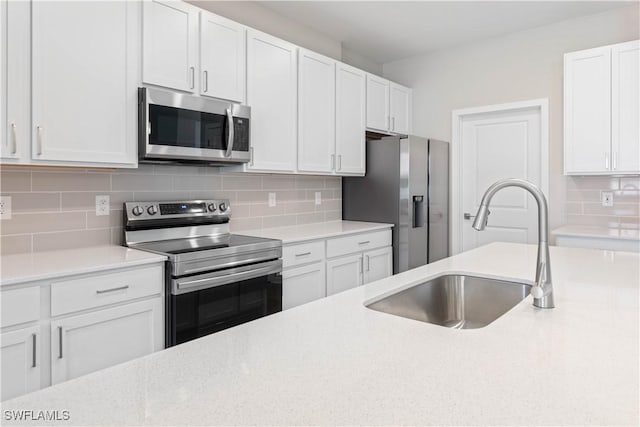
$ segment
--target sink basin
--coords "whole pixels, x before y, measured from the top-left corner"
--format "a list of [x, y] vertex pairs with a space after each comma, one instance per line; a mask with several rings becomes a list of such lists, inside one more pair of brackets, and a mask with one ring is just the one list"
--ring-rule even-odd
[[531, 286], [523, 283], [498, 280], [465, 275], [443, 275], [391, 295], [367, 305], [370, 309], [451, 328], [462, 329], [472, 329], [481, 328], [490, 324], [508, 311], [529, 295]]

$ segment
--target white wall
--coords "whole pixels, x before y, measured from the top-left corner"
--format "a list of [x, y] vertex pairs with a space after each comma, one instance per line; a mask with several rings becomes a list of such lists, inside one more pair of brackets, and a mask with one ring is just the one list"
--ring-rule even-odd
[[563, 155], [563, 116], [562, 111], [563, 53], [640, 38], [640, 7], [636, 4], [604, 13], [566, 21], [498, 38], [439, 51], [386, 64], [383, 68], [385, 77], [413, 88], [413, 132], [418, 135], [451, 141], [451, 112], [456, 109], [539, 98], [550, 98], [550, 224], [552, 229], [566, 222], [565, 204], [566, 182], [562, 169]]
[[281, 15], [253, 1], [221, 1], [199, 0], [186, 0], [190, 3], [214, 13], [288, 41], [295, 44], [333, 58], [338, 60], [342, 59], [342, 50], [340, 41], [335, 40], [330, 37], [315, 30]]

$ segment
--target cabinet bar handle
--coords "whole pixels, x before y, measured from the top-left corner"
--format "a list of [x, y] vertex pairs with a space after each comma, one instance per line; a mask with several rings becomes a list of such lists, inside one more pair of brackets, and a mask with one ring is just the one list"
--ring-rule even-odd
[[359, 259], [359, 263], [360, 271], [358, 272], [363, 273], [364, 268], [363, 264], [364, 260], [363, 262], [363, 258], [362, 255]]
[[254, 148], [252, 147], [250, 147], [250, 166], [254, 166]]
[[395, 130], [395, 117], [392, 117], [391, 120], [391, 130]]
[[614, 152], [612, 156], [613, 168], [613, 170], [617, 170], [618, 154], [617, 152]]
[[195, 67], [191, 66], [190, 69], [191, 83], [190, 88], [193, 89], [194, 89], [195, 85]]
[[331, 169], [334, 170], [335, 168], [335, 154], [331, 154]]
[[604, 152], [606, 153], [604, 153], [605, 157], [605, 169], [608, 170], [610, 169], [609, 164], [609, 153]]
[[11, 152], [12, 154], [16, 154], [17, 150], [17, 131], [16, 129], [17, 127], [15, 123], [13, 123], [11, 124], [12, 134], [12, 145]]
[[365, 255], [366, 259], [366, 271], [370, 271], [370, 259], [369, 255]]
[[307, 256], [311, 254], [311, 252], [304, 252], [306, 253], [295, 254], [296, 258], [297, 257]]
[[204, 86], [203, 92], [208, 92], [208, 73], [205, 69], [203, 72], [203, 76]]
[[369, 244], [371, 242], [368, 240], [366, 241], [358, 242], [359, 245]]
[[339, 155], [337, 156], [338, 160], [337, 165], [338, 163], [337, 170], [341, 170], [341, 155]]
[[59, 339], [59, 357], [57, 358], [62, 359], [63, 357], [63, 329], [62, 327], [58, 327]]
[[42, 128], [41, 126], [37, 126], [36, 128], [37, 132], [37, 155], [42, 155]]
[[118, 291], [121, 290], [125, 290], [129, 288], [129, 285], [125, 285], [125, 286], [118, 287], [104, 290], [96, 290], [97, 295], [98, 294], [101, 294]]
[[34, 332], [34, 334], [32, 334], [32, 368], [38, 367], [37, 366], [37, 360], [36, 356], [37, 352], [36, 348], [37, 342], [37, 336]]

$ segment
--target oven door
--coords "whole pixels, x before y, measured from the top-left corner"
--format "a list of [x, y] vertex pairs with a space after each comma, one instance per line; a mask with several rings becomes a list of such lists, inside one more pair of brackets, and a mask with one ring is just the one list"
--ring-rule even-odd
[[282, 260], [274, 260], [266, 262], [171, 280], [171, 293], [170, 297], [167, 330], [167, 346], [172, 346], [278, 312], [282, 310], [282, 281], [280, 273], [282, 269]]
[[142, 160], [195, 161], [214, 163], [239, 163], [249, 161], [249, 147], [250, 111], [249, 107], [220, 100], [200, 98], [183, 94], [147, 88], [139, 88], [139, 146]]

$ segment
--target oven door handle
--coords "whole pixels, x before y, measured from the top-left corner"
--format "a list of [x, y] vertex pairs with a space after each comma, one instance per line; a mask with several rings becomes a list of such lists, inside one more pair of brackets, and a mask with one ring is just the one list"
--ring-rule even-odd
[[263, 266], [256, 268], [253, 266], [250, 268], [243, 267], [241, 271], [237, 268], [229, 270], [225, 270], [225, 273], [207, 277], [201, 279], [187, 280], [178, 279], [173, 281], [172, 294], [176, 295], [219, 286], [235, 282], [254, 278], [274, 273], [279, 273], [282, 269], [282, 260], [276, 260], [267, 263]]
[[228, 135], [226, 157], [231, 157], [233, 149], [234, 141], [234, 124], [232, 110], [232, 106], [226, 110], [227, 117]]

